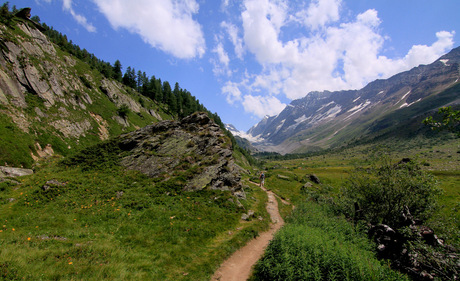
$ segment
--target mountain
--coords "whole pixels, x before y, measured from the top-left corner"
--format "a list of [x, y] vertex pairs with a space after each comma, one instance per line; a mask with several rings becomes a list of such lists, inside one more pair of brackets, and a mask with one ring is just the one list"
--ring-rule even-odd
[[341, 145], [352, 140], [371, 135], [377, 135], [396, 128], [417, 117], [424, 116], [442, 106], [459, 103], [460, 99], [459, 67], [460, 59], [460, 46], [429, 65], [421, 65], [410, 70], [393, 76], [387, 79], [376, 80], [359, 90], [311, 92], [303, 98], [293, 101], [277, 116], [266, 117], [248, 131], [253, 145], [258, 149], [283, 153], [312, 151]]
[[225, 124], [225, 128], [233, 135], [238, 146], [248, 151], [255, 152], [259, 151], [251, 144], [251, 140], [252, 141], [256, 140], [254, 139], [248, 134], [242, 131], [239, 131], [234, 125], [230, 124]]
[[25, 17], [14, 16], [6, 20], [2, 18], [0, 24], [0, 163], [9, 165], [31, 167], [35, 160], [54, 154], [66, 155], [74, 149], [88, 146], [124, 132], [129, 132], [160, 120], [174, 118], [165, 110], [167, 107], [140, 94], [132, 88], [106, 76], [99, 70], [98, 61], [93, 55], [88, 58], [90, 64], [50, 41], [38, 24]]

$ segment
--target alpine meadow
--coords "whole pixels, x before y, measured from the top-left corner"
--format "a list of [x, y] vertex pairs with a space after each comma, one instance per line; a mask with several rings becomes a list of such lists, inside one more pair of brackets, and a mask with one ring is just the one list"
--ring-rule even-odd
[[[0, 280], [338, 280], [458, 280], [460, 276], [460, 47], [454, 48], [428, 64], [422, 64], [389, 77], [375, 80], [358, 89], [350, 90], [312, 91], [292, 101], [277, 113], [266, 117], [245, 132], [239, 131], [206, 106], [206, 101], [181, 86], [182, 81], [170, 82], [117, 59], [112, 63], [104, 61], [60, 32], [60, 26], [48, 26], [29, 8], [19, 8], [6, 2], [0, 7]], [[186, 7], [193, 10], [195, 0]], [[247, 258], [255, 256], [250, 265]]]

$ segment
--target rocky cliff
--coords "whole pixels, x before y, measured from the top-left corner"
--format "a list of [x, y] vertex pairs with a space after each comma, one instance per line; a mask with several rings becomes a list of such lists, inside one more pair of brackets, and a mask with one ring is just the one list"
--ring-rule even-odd
[[[40, 157], [40, 147], [51, 146], [56, 153], [65, 154], [73, 148], [94, 143], [125, 131], [131, 131], [164, 118], [169, 118], [156, 104], [115, 80], [107, 79], [97, 70], [52, 43], [30, 20], [14, 17], [8, 25], [0, 24], [0, 113], [2, 117], [0, 121], [0, 143], [2, 147], [0, 151], [0, 163], [6, 162], [18, 165], [30, 166], [32, 159]], [[10, 152], [19, 149], [29, 151], [23, 159], [13, 159]], [[128, 109], [128, 114], [121, 115], [116, 112], [122, 106]], [[13, 137], [5, 137], [23, 135], [23, 143], [18, 144]]]

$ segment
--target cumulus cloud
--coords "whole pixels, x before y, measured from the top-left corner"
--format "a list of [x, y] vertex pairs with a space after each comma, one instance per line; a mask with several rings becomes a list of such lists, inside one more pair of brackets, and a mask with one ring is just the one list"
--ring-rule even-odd
[[[276, 114], [284, 108], [277, 95], [283, 95], [289, 99], [298, 99], [313, 91], [353, 89], [359, 89], [375, 79], [383, 79], [416, 66], [432, 62], [453, 47], [454, 32], [443, 31], [436, 33], [437, 40], [430, 45], [414, 45], [405, 56], [400, 58], [389, 58], [383, 55], [384, 44], [388, 39], [381, 32], [381, 21], [376, 10], [370, 9], [361, 13], [350, 19], [344, 20], [340, 18], [341, 0], [314, 0], [306, 7], [295, 6], [302, 4], [281, 0], [244, 0], [242, 6], [241, 18], [242, 42], [232, 41], [234, 46], [244, 46], [246, 53], [240, 52], [241, 56], [252, 56], [261, 66], [262, 71], [244, 76], [245, 82], [231, 82], [231, 91], [223, 89], [231, 103], [240, 102], [246, 110], [260, 117], [272, 113]], [[221, 25], [235, 40], [238, 29], [234, 24], [226, 22]], [[304, 32], [288, 32], [292, 26], [300, 24], [304, 27]], [[239, 91], [245, 87], [245, 95]]]
[[117, 0], [93, 0], [114, 28], [124, 28], [133, 33], [139, 34], [145, 41], [153, 47], [158, 48], [165, 52], [169, 53], [178, 58], [185, 59], [197, 57], [202, 57], [205, 52], [205, 41], [201, 26], [198, 22], [193, 19], [193, 15], [198, 13], [199, 7], [198, 3], [194, 0], [158, 0], [154, 1], [144, 0], [131, 1]]
[[[96, 32], [96, 28], [83, 16], [75, 12], [75, 11], [72, 6], [72, 0], [63, 0], [63, 9], [71, 14], [73, 18], [89, 32]], [[49, 3], [52, 1], [50, 0], [51, 1], [45, 1]]]
[[232, 82], [228, 81], [222, 88], [222, 93], [226, 96], [226, 100], [229, 104], [233, 104], [238, 101], [242, 101], [242, 94], [237, 83]]
[[339, 8], [341, 4], [341, 0], [315, 0], [310, 3], [308, 9], [297, 12], [295, 16], [302, 23], [306, 26], [314, 30], [325, 25], [330, 22], [336, 22], [339, 18]]
[[260, 118], [261, 118], [267, 115], [271, 116], [279, 113], [284, 109], [286, 105], [284, 104], [275, 97], [271, 96], [262, 96], [244, 95], [242, 103], [245, 111], [251, 113]]

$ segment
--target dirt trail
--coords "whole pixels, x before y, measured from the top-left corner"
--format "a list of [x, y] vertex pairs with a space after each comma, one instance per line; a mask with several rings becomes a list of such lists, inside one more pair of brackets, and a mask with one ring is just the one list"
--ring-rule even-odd
[[277, 200], [274, 193], [263, 188], [262, 189], [267, 192], [268, 198], [268, 202], [266, 208], [272, 221], [270, 228], [267, 232], [262, 233], [256, 238], [247, 243], [244, 247], [238, 250], [227, 259], [215, 273], [211, 280], [214, 281], [240, 281], [247, 280], [250, 275], [252, 267], [262, 256], [271, 239], [273, 238], [274, 233], [282, 227], [284, 223], [284, 221], [279, 213]]

